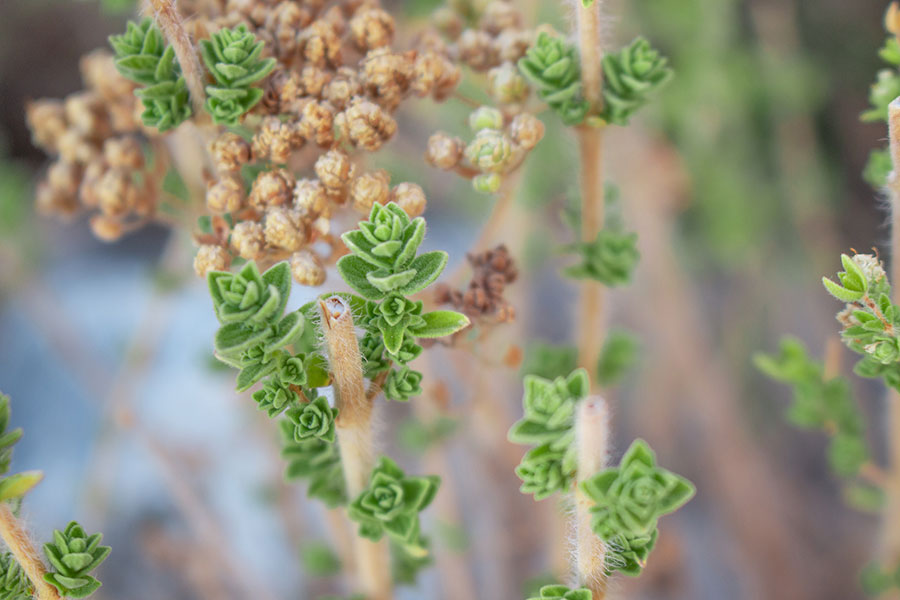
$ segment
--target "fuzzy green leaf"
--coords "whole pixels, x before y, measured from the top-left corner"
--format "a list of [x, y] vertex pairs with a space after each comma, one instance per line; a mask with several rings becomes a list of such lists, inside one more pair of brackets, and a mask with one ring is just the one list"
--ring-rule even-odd
[[21, 498], [23, 496], [37, 485], [43, 478], [43, 473], [40, 471], [27, 471], [20, 473], [4, 477], [0, 482], [0, 502], [4, 502]]
[[465, 315], [454, 311], [442, 310], [422, 314], [422, 319], [426, 322], [422, 326], [411, 328], [409, 332], [417, 337], [424, 338], [436, 338], [451, 335], [463, 329], [469, 325], [470, 321]]

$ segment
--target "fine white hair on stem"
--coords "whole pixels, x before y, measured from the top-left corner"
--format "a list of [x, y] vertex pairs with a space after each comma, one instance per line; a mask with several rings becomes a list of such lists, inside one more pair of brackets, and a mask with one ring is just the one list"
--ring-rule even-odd
[[187, 85], [192, 105], [196, 118], [203, 118], [204, 112], [203, 106], [206, 98], [204, 83], [204, 72], [201, 66], [198, 56], [190, 37], [185, 29], [174, 0], [149, 0], [146, 7], [153, 17], [168, 43], [172, 46]]

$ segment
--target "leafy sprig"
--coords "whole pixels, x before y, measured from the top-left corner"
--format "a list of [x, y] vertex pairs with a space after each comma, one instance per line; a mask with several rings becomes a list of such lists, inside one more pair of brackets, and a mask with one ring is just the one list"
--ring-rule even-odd
[[109, 41], [116, 55], [115, 65], [123, 76], [143, 86], [135, 90], [135, 94], [142, 102], [144, 109], [142, 120], [147, 127], [154, 127], [163, 132], [176, 127], [192, 115], [187, 86], [172, 47], [167, 45], [162, 34], [150, 18], [145, 18], [138, 24], [129, 20], [125, 34], [110, 36]]
[[579, 59], [575, 47], [561, 37], [553, 36], [546, 32], [542, 32], [518, 63], [519, 70], [537, 89], [539, 97], [555, 111], [566, 125], [577, 125], [583, 122], [590, 106], [583, 96]]
[[44, 553], [55, 570], [45, 575], [44, 579], [56, 588], [62, 596], [73, 598], [84, 598], [90, 595], [102, 585], [91, 573], [104, 561], [111, 551], [111, 547], [99, 545], [103, 535], [99, 533], [88, 535], [77, 522], [71, 521], [64, 531], [54, 530], [52, 543], [44, 544]]
[[595, 239], [589, 242], [579, 242], [566, 247], [567, 251], [574, 253], [580, 258], [581, 263], [564, 269], [564, 274], [574, 279], [592, 279], [611, 287], [628, 284], [640, 257], [637, 247], [637, 234], [624, 232], [608, 228], [600, 231]]
[[566, 586], [557, 584], [543, 586], [540, 589], [540, 595], [529, 599], [530, 600], [591, 600], [592, 594], [590, 590], [585, 588], [572, 589]]
[[648, 103], [653, 95], [673, 77], [674, 73], [668, 65], [668, 60], [652, 47], [646, 39], [638, 37], [628, 45], [613, 53], [606, 54], [603, 59], [603, 73], [604, 77], [602, 118], [607, 122], [616, 125], [627, 125], [630, 119], [637, 111]]

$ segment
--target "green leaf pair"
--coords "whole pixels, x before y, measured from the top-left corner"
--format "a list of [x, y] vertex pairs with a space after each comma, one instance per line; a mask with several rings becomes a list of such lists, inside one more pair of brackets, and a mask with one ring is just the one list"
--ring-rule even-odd
[[427, 549], [421, 537], [419, 513], [430, 504], [437, 492], [441, 479], [436, 476], [415, 477], [406, 475], [395, 462], [386, 456], [381, 456], [372, 473], [368, 488], [348, 506], [348, 514], [351, 519], [359, 524], [359, 535], [377, 541], [386, 534], [396, 543], [402, 546], [404, 551], [414, 556], [423, 556], [427, 554]]
[[870, 288], [874, 297], [883, 294], [889, 294], [890, 290], [884, 270], [879, 261], [870, 255], [857, 254], [852, 257], [842, 253], [841, 261], [845, 270], [837, 273], [839, 284], [825, 277], [822, 278], [823, 284], [828, 292], [837, 299], [846, 303], [854, 303], [869, 295]]
[[611, 287], [624, 285], [630, 282], [632, 273], [640, 258], [640, 254], [637, 248], [637, 234], [621, 232], [605, 228], [599, 232], [595, 240], [591, 242], [579, 242], [566, 248], [580, 256], [581, 263], [563, 270], [564, 274], [575, 279], [592, 279]]
[[519, 71], [537, 88], [539, 97], [555, 111], [566, 125], [577, 125], [583, 122], [590, 106], [583, 96], [579, 59], [575, 47], [567, 42], [561, 37], [554, 36], [542, 31], [535, 42], [518, 62]]
[[657, 466], [654, 454], [644, 440], [635, 440], [625, 454], [618, 467], [606, 469], [581, 483], [581, 489], [595, 503], [592, 507], [592, 529], [604, 542], [608, 542], [609, 555], [607, 565], [634, 576], [640, 572], [655, 541], [658, 520], [661, 516], [673, 512], [687, 502], [696, 493], [693, 484], [684, 478]]
[[109, 42], [116, 54], [115, 66], [123, 76], [143, 86], [135, 90], [135, 94], [142, 102], [144, 109], [142, 116], [144, 124], [163, 132], [176, 127], [192, 115], [187, 87], [172, 47], [167, 45], [161, 33], [150, 18], [144, 18], [139, 25], [129, 20], [125, 34], [110, 37]]
[[673, 71], [668, 66], [668, 60], [652, 47], [646, 39], [639, 37], [617, 52], [606, 54], [603, 59], [603, 98], [604, 102], [601, 116], [606, 122], [617, 125], [627, 125], [631, 117], [641, 108], [649, 102], [653, 94], [673, 77]]
[[241, 117], [260, 101], [263, 95], [263, 90], [251, 86], [265, 77], [272, 71], [276, 63], [274, 58], [261, 58], [264, 42], [258, 41], [253, 33], [249, 31], [244, 23], [232, 29], [223, 29], [212, 35], [209, 40], [200, 40], [200, 52], [205, 64], [215, 80], [217, 85], [206, 86], [206, 91], [208, 96], [205, 107], [218, 125], [237, 126]]
[[89, 536], [77, 522], [72, 521], [64, 531], [54, 530], [53, 542], [44, 545], [44, 553], [55, 571], [45, 574], [44, 579], [58, 590], [61, 596], [72, 598], [85, 598], [98, 589], [102, 583], [89, 574], [103, 562], [111, 551], [110, 547], [100, 545], [102, 534], [98, 533]]

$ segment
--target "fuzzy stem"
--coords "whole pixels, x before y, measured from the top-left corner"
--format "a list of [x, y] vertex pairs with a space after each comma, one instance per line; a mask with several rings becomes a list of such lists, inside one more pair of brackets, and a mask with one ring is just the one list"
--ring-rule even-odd
[[[882, 559], [885, 565], [895, 565], [900, 558], [900, 394], [892, 389], [889, 393], [888, 409], [889, 477], [885, 490], [887, 496], [883, 516]], [[891, 281], [894, 285], [894, 302], [900, 301], [900, 97], [889, 104], [889, 117], [890, 151], [894, 169], [889, 179], [888, 186], [891, 201], [892, 249]]]
[[[578, 130], [581, 165], [581, 240], [587, 242], [592, 241], [603, 227], [604, 217], [604, 195], [602, 162], [603, 127], [583, 126]], [[576, 0], [577, 28], [583, 89], [585, 97], [591, 108], [590, 113], [596, 114], [602, 106], [602, 61], [600, 15], [600, 0], [594, 0], [588, 8]], [[604, 322], [603, 289], [601, 283], [588, 280], [581, 285], [579, 316], [577, 323], [578, 335], [579, 365], [593, 372], [599, 358], [602, 347]]]
[[176, 6], [175, 0], [149, 0], [149, 7], [152, 11], [157, 24], [168, 42], [173, 48], [176, 57], [178, 61], [188, 89], [195, 117], [203, 120], [205, 98], [204, 73], [192, 42], [184, 27]]
[[6, 544], [16, 560], [22, 568], [34, 587], [34, 597], [38, 600], [59, 600], [60, 597], [56, 589], [44, 580], [44, 576], [47, 571], [25, 528], [6, 503], [0, 503], [0, 536]]
[[609, 439], [609, 430], [607, 406], [604, 400], [596, 395], [581, 401], [576, 416], [576, 444], [578, 456], [577, 484], [575, 492], [576, 532], [576, 565], [579, 584], [592, 590], [592, 600], [602, 600], [606, 594], [605, 552], [603, 542], [591, 529], [591, 500], [581, 491], [581, 483], [596, 474], [606, 465]]
[[[322, 326], [334, 380], [336, 406], [340, 411], [335, 424], [348, 495], [351, 501], [360, 495], [368, 486], [375, 459], [372, 425], [373, 399], [367, 397], [364, 385], [361, 358], [349, 304], [339, 296], [334, 296], [320, 302]], [[354, 542], [357, 570], [362, 590], [368, 600], [389, 600], [392, 596], [388, 545], [386, 538], [377, 543], [356, 535]]]

